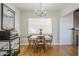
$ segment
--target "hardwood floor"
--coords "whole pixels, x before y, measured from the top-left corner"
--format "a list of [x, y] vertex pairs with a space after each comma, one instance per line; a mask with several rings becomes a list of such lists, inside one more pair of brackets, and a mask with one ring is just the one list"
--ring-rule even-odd
[[60, 45], [62, 46], [56, 45], [55, 45], [52, 47], [48, 48], [46, 52], [45, 52], [41, 49], [40, 51], [36, 52], [34, 52], [33, 47], [28, 48], [28, 46], [24, 45], [22, 47], [21, 45], [21, 50], [19, 54], [17, 55], [20, 56], [77, 56], [78, 54], [78, 50], [77, 46], [65, 45]]

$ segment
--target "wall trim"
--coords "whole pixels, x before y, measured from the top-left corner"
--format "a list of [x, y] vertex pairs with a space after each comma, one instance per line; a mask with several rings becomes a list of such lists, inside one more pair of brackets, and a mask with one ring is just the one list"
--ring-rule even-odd
[[[52, 45], [74, 45], [72, 44], [64, 44], [56, 43], [52, 43]], [[24, 44], [20, 44], [23, 45], [30, 45], [27, 43], [22, 43]]]

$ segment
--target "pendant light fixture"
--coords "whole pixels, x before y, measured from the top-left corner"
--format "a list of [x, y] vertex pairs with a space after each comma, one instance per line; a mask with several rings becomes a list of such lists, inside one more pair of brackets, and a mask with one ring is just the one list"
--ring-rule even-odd
[[39, 8], [36, 8], [35, 10], [35, 14], [36, 16], [40, 16], [41, 17], [46, 16], [46, 10], [41, 2], [40, 4], [39, 2]]

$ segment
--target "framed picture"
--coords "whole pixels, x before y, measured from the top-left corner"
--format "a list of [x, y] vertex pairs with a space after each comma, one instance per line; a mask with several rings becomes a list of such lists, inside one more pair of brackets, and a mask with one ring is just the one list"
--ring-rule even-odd
[[1, 29], [6, 30], [10, 30], [15, 29], [15, 11], [14, 11], [10, 8], [4, 4], [1, 4]]

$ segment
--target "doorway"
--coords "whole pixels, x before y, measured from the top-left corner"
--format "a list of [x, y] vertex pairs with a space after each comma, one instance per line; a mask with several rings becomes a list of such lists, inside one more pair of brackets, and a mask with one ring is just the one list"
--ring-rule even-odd
[[79, 36], [79, 9], [77, 10], [75, 10], [73, 14], [74, 19], [73, 22], [73, 27], [74, 25], [73, 32], [73, 44], [78, 46], [79, 41], [78, 43]]

